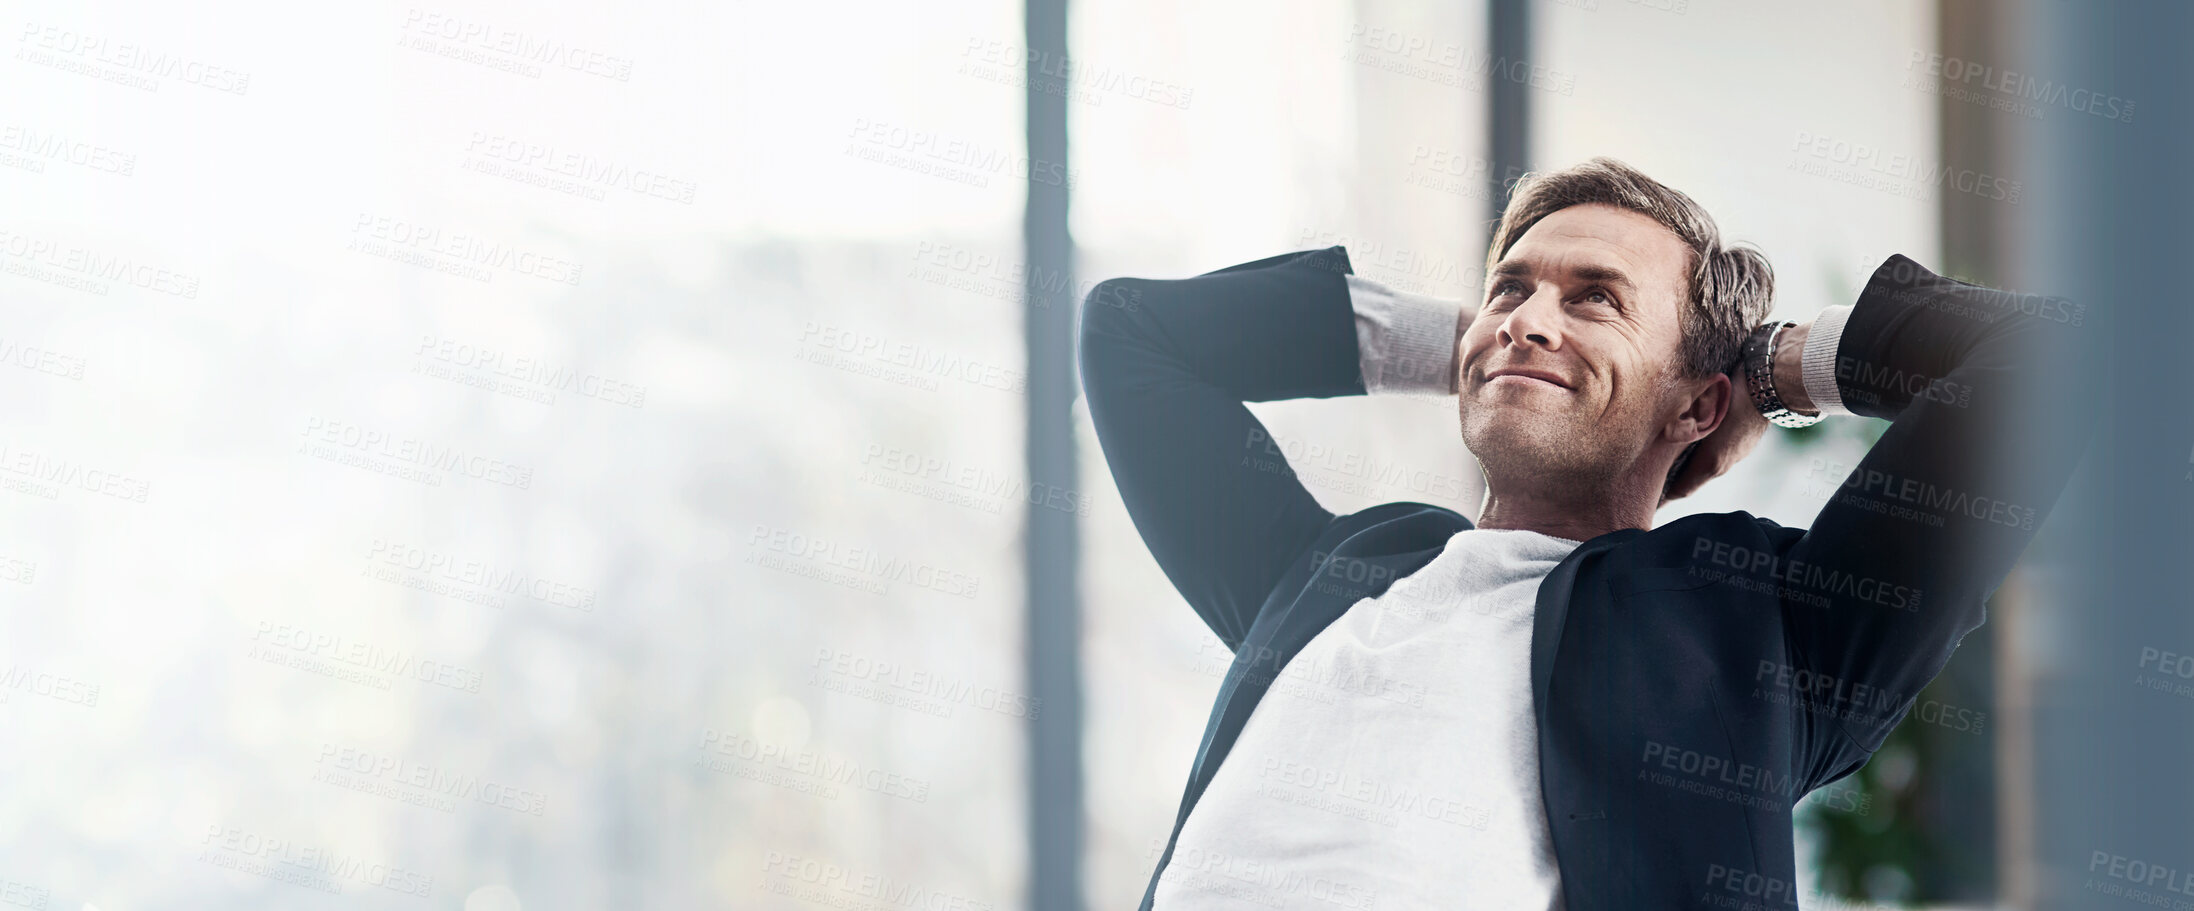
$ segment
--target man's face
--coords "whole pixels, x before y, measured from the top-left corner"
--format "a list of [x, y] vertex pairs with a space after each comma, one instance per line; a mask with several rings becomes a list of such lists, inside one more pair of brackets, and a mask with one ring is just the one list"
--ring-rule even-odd
[[1480, 308], [1458, 345], [1459, 404], [1464, 440], [1492, 477], [1609, 479], [1633, 465], [1668, 420], [1683, 408], [1676, 382], [1688, 248], [1672, 231], [1644, 215], [1601, 203], [1564, 208], [1535, 223], [1492, 270]]

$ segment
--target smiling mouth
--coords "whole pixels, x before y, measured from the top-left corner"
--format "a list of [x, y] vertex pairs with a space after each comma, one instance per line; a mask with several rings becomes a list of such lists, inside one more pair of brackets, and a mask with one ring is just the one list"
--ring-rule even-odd
[[1492, 385], [1506, 381], [1513, 385], [1526, 385], [1550, 387], [1567, 391], [1571, 388], [1559, 382], [1541, 377], [1523, 373], [1513, 373], [1501, 373], [1487, 377], [1486, 385]]

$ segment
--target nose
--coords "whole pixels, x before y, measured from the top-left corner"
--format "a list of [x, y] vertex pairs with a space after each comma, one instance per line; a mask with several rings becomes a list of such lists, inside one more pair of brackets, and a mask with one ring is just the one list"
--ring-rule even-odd
[[1559, 289], [1550, 283], [1543, 283], [1522, 303], [1510, 311], [1497, 329], [1497, 341], [1504, 346], [1516, 346], [1527, 343], [1550, 350], [1559, 350], [1562, 344], [1561, 323], [1563, 316]]

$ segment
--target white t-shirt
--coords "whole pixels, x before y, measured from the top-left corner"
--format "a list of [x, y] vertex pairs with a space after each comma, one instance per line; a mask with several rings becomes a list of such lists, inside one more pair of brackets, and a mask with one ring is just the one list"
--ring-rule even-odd
[[1543, 803], [1529, 666], [1536, 597], [1540, 583], [1579, 543], [1530, 531], [1473, 529], [1457, 533], [1433, 560], [1377, 597], [1360, 600], [1290, 660], [1254, 711], [1183, 827], [1155, 895], [1157, 911], [1216, 911], [1220, 909], [1560, 909], [1560, 882]]

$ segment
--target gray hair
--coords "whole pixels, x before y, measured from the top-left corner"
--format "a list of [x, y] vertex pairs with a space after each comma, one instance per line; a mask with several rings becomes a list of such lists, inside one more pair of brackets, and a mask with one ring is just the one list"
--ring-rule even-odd
[[1730, 369], [1738, 361], [1743, 340], [1753, 327], [1766, 319], [1773, 297], [1774, 273], [1764, 254], [1750, 246], [1723, 247], [1716, 223], [1692, 198], [1617, 160], [1600, 157], [1559, 171], [1526, 173], [1519, 181], [1495, 231], [1485, 262], [1488, 275], [1522, 235], [1545, 216], [1575, 205], [1603, 203], [1645, 215], [1672, 230], [1689, 248], [1687, 300], [1681, 310], [1680, 373], [1687, 378], [1701, 378]]

